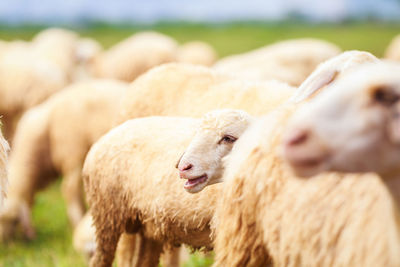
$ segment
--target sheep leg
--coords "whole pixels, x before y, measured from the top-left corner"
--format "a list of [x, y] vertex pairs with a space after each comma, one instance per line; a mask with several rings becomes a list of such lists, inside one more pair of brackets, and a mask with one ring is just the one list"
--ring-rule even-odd
[[101, 223], [96, 224], [95, 220], [96, 234], [96, 249], [94, 254], [90, 262], [90, 267], [111, 267], [113, 262], [118, 242], [119, 239], [122, 233], [122, 227], [116, 227], [116, 222], [110, 218], [112, 216], [103, 219]]
[[135, 256], [135, 251], [137, 239], [139, 238], [138, 235], [134, 234], [130, 234], [124, 233], [121, 237], [118, 244], [117, 253], [117, 266], [120, 267], [131, 267], [132, 264]]
[[[16, 128], [17, 120], [14, 116], [7, 115], [6, 113], [2, 113], [2, 115], [3, 115], [1, 119], [3, 123], [1, 124], [3, 125], [2, 129], [3, 135], [9, 142], [11, 145], [14, 134]], [[17, 117], [16, 115], [15, 117]]]
[[67, 207], [67, 212], [69, 220], [73, 227], [77, 225], [84, 215], [85, 211], [85, 203], [83, 195], [83, 186], [81, 176], [81, 167], [80, 167], [68, 172], [67, 172], [63, 178], [62, 187], [62, 191]]
[[137, 244], [138, 250], [136, 260], [136, 262], [131, 266], [140, 267], [157, 267], [160, 259], [160, 255], [161, 255], [163, 249], [163, 245], [160, 243], [150, 239], [148, 239], [140, 235], [137, 235], [137, 241], [136, 246]]
[[161, 256], [161, 262], [163, 267], [179, 267], [180, 265], [180, 257], [181, 247], [175, 247], [164, 250], [164, 252]]

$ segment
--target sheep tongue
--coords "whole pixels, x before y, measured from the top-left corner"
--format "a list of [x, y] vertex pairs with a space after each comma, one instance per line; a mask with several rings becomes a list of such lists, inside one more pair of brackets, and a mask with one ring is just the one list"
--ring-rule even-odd
[[196, 178], [192, 179], [188, 179], [184, 185], [185, 188], [188, 188], [196, 186], [198, 184], [205, 182], [207, 178], [204, 174], [203, 176]]

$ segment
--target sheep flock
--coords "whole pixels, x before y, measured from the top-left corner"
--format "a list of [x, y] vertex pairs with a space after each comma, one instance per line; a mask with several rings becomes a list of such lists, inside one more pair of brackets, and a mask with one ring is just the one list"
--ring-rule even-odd
[[21, 239], [26, 243], [38, 236], [32, 219], [37, 193], [61, 177], [61, 190], [72, 232], [71, 244], [91, 267], [131, 267], [182, 266], [191, 253], [197, 252], [213, 258], [215, 267], [269, 266], [312, 267], [400, 267], [400, 34], [389, 44], [383, 59], [368, 52], [356, 50], [342, 51], [337, 45], [323, 40], [307, 38], [280, 41], [243, 53], [219, 59], [216, 50], [206, 42], [195, 40], [181, 43], [167, 35], [152, 31], [138, 32], [105, 50], [98, 41], [67, 29], [51, 28], [40, 31], [29, 41], [0, 41], [0, 113], [2, 130], [0, 134], [0, 243], [7, 249], [11, 241]]

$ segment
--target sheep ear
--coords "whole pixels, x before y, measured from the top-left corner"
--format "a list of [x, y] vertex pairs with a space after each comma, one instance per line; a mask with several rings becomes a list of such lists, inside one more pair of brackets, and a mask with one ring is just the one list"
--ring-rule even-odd
[[318, 91], [325, 86], [329, 84], [337, 78], [339, 72], [335, 69], [330, 69], [328, 70], [318, 71], [311, 74], [300, 86], [290, 100], [291, 102], [298, 103], [303, 101], [309, 98]]
[[34, 239], [36, 235], [35, 231], [32, 225], [30, 213], [29, 209], [25, 203], [22, 207], [21, 206], [19, 217], [20, 215], [20, 220], [24, 234], [24, 236], [30, 240]]

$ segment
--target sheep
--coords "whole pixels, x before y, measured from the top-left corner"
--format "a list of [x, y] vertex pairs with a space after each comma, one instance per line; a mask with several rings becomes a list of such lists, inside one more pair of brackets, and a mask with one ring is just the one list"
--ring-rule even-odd
[[352, 50], [344, 52], [337, 56], [318, 65], [315, 71], [313, 71], [299, 87], [296, 91], [292, 97], [292, 101], [296, 102], [301, 101], [304, 95], [309, 96], [310, 94], [320, 90], [331, 83], [335, 80], [341, 75], [348, 72], [364, 63], [377, 63], [381, 61], [370, 53], [364, 51]]
[[79, 38], [78, 34], [72, 31], [64, 29], [58, 28], [48, 28], [38, 33], [32, 40], [32, 47], [36, 53], [54, 63], [66, 73], [69, 78], [72, 73], [76, 63], [76, 51]]
[[247, 79], [262, 79], [260, 80], [277, 79], [283, 81], [295, 86], [300, 85], [303, 81], [315, 68], [318, 64], [340, 53], [340, 49], [336, 46], [330, 43], [324, 41], [313, 39], [294, 39], [280, 42], [270, 45], [242, 54], [227, 57], [220, 60], [214, 65], [215, 69], [221, 71], [240, 77]]
[[384, 55], [386, 59], [397, 61], [400, 61], [400, 35], [396, 35], [398, 36], [395, 36], [387, 48]]
[[369, 174], [360, 179], [359, 175], [342, 175], [335, 173], [329, 173], [306, 180], [297, 178], [281, 158], [280, 148], [283, 132], [291, 116], [297, 112], [299, 106], [304, 105], [305, 100], [314, 93], [306, 90], [302, 100], [290, 102], [255, 122], [238, 140], [225, 163], [225, 171], [223, 175], [224, 187], [213, 220], [215, 238], [216, 266], [260, 266], [270, 264], [278, 266], [400, 266], [400, 234], [398, 226], [399, 211], [394, 200], [385, 184], [376, 176]]
[[215, 109], [227, 108], [242, 109], [253, 115], [265, 114], [281, 103], [287, 100], [294, 92], [295, 88], [281, 82], [276, 81], [256, 82], [236, 80], [208, 68], [188, 64], [178, 63], [169, 63], [152, 69], [140, 77], [132, 83], [121, 103], [121, 107], [119, 113], [119, 122], [123, 122], [129, 119], [152, 115], [169, 116], [192, 116], [197, 117], [201, 116], [206, 112]]
[[7, 141], [3, 136], [0, 130], [0, 212], [3, 206], [7, 191], [7, 187], [8, 179], [7, 181], [8, 173], [8, 154], [10, 149]]
[[211, 219], [218, 194], [218, 186], [210, 188], [203, 194], [187, 194], [180, 189], [182, 182], [176, 178], [175, 163], [185, 147], [194, 136], [205, 137], [207, 141], [219, 147], [219, 155], [212, 155], [215, 161], [229, 153], [233, 143], [224, 139], [234, 134], [237, 139], [251, 121], [251, 117], [243, 111], [231, 110], [218, 110], [206, 114], [201, 120], [192, 118], [174, 117], [149, 117], [130, 120], [114, 128], [93, 145], [86, 158], [83, 170], [85, 191], [96, 230], [96, 250], [90, 266], [111, 266], [118, 241], [122, 233], [139, 233], [142, 239], [138, 259], [137, 266], [157, 266], [159, 257], [164, 245], [171, 246], [187, 244], [195, 248], [212, 246], [209, 223]]
[[217, 55], [214, 49], [208, 44], [204, 42], [198, 41], [191, 41], [179, 46], [177, 53], [177, 61], [185, 63], [197, 64], [207, 66], [211, 66], [217, 60]]
[[[93, 220], [91, 215], [88, 211], [75, 228], [73, 234], [73, 248], [85, 257], [85, 259], [89, 262], [95, 251], [96, 246], [95, 233], [95, 229], [93, 226]], [[117, 247], [116, 255], [117, 259], [117, 266], [131, 266], [135, 258], [135, 247], [136, 243], [140, 242], [139, 236], [135, 235], [129, 235], [122, 235]], [[161, 259], [162, 265], [170, 267], [177, 266], [187, 260], [187, 251], [179, 248], [170, 248], [161, 255]]]
[[140, 32], [118, 43], [106, 51], [94, 58], [91, 69], [94, 77], [98, 77], [119, 79], [125, 81], [131, 82], [138, 76], [153, 67], [164, 63], [174, 61], [176, 56], [176, 52], [178, 48], [177, 42], [168, 36], [154, 32]]
[[93, 255], [95, 250], [96, 243], [95, 242], [95, 229], [93, 226], [93, 221], [92, 217], [88, 211], [79, 222], [76, 226], [73, 233], [73, 248], [84, 256], [88, 262]]
[[[308, 98], [310, 98], [323, 88], [329, 85], [344, 74], [351, 71], [361, 65], [371, 63], [369, 64], [381, 62], [378, 59], [368, 52], [358, 51], [347, 51], [325, 62], [320, 64], [317, 68], [303, 83], [294, 93], [290, 99], [290, 101], [295, 103], [303, 101]], [[214, 169], [206, 165], [199, 165], [197, 162], [203, 157], [204, 149], [199, 149], [197, 143], [193, 142], [187, 149], [182, 157], [179, 167], [180, 172], [182, 177], [190, 180], [191, 177], [201, 175], [199, 174], [207, 173], [207, 179], [201, 187], [194, 188], [194, 191], [190, 188], [184, 188], [191, 193], [196, 193], [202, 190], [205, 186], [221, 182], [223, 176], [221, 173], [222, 169], [217, 168], [217, 171]], [[211, 153], [211, 147], [210, 150], [206, 150], [206, 152]], [[191, 166], [188, 170], [187, 166]]]
[[[255, 123], [239, 140], [226, 160], [223, 178], [225, 182], [221, 200], [218, 204], [214, 218], [216, 262], [214, 266], [259, 266], [273, 263], [278, 266], [398, 266], [400, 262], [398, 254], [399, 245], [398, 240], [399, 234], [396, 224], [396, 218], [399, 214], [387, 189], [374, 175], [366, 176], [361, 183], [358, 176], [347, 176], [345, 180], [337, 174], [330, 174], [308, 181], [300, 180], [292, 176], [290, 172], [283, 163], [278, 152], [280, 137], [290, 115], [296, 111], [296, 105], [290, 103]], [[322, 79], [312, 75], [313, 79], [326, 82], [318, 84], [323, 87], [357, 66], [366, 62], [376, 62], [374, 57], [365, 57], [364, 53], [352, 52], [350, 58], [347, 52], [321, 65], [315, 72], [331, 78]], [[304, 89], [302, 98], [298, 95], [290, 102], [301, 102], [314, 94], [319, 88], [314, 85], [314, 91]], [[206, 173], [211, 178], [209, 184], [222, 180], [211, 170], [203, 169], [200, 173]], [[196, 169], [193, 161], [186, 161], [180, 165], [181, 173], [189, 163], [193, 165], [190, 169]], [[328, 71], [331, 66], [337, 75], [331, 76], [332, 71]], [[347, 206], [342, 212], [340, 208], [345, 202]], [[338, 66], [338, 61], [345, 66], [352, 66], [348, 68]], [[358, 243], [354, 249], [350, 240]], [[203, 154], [199, 154], [194, 158], [201, 158]], [[297, 195], [297, 201], [290, 200]], [[370, 195], [371, 188], [376, 190]], [[189, 148], [187, 153], [194, 153]], [[185, 154], [180, 161], [185, 161]], [[298, 223], [305, 226], [299, 228]]]
[[17, 128], [13, 150], [10, 156], [9, 178], [10, 182], [8, 198], [5, 204], [4, 210], [0, 215], [0, 238], [9, 239], [21, 224], [25, 237], [34, 238], [34, 231], [30, 221], [30, 211], [34, 201], [35, 193], [57, 178], [59, 174], [63, 174], [62, 191], [66, 201], [68, 217], [74, 227], [79, 222], [85, 211], [81, 181], [81, 169], [86, 154], [90, 147], [97, 139], [114, 125], [115, 116], [120, 99], [127, 87], [126, 83], [110, 80], [95, 80], [74, 84], [56, 94], [40, 105], [26, 112], [21, 119]]
[[400, 96], [400, 64], [382, 63], [362, 66], [345, 75], [334, 84], [327, 91], [320, 94], [310, 104], [305, 106], [294, 115], [288, 128], [284, 144], [285, 157], [297, 175], [302, 176], [311, 176], [322, 171], [365, 172], [371, 171], [379, 173], [384, 180], [394, 180], [398, 175], [398, 165], [400, 158], [398, 147], [400, 140], [398, 115], [399, 111], [398, 103]]
[[32, 40], [32, 50], [41, 57], [46, 59], [55, 64], [65, 73], [70, 81], [78, 81], [84, 79], [86, 79], [91, 76], [91, 67], [95, 58], [99, 56], [103, 50], [100, 44], [93, 39], [87, 37], [85, 38], [81, 38], [74, 32], [69, 30], [58, 28], [49, 28], [38, 33]]
[[11, 49], [1, 57], [0, 64], [0, 94], [2, 100], [0, 104], [0, 112], [3, 116], [2, 120], [4, 124], [3, 132], [6, 138], [12, 143], [12, 139], [18, 120], [24, 111], [42, 102], [52, 94], [60, 90], [67, 85], [68, 79], [63, 71], [54, 64], [36, 55], [27, 49]]
[[96, 40], [89, 38], [80, 38], [77, 43], [76, 52], [76, 59], [77, 63], [74, 70], [72, 80], [75, 81], [79, 81], [92, 78], [91, 67], [96, 57], [98, 57], [103, 51], [102, 47]]

